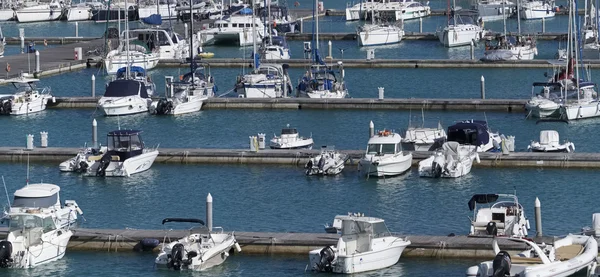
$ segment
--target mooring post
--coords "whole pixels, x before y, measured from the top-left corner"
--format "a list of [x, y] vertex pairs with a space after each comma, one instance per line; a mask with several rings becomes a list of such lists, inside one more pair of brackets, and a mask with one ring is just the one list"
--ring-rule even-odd
[[374, 124], [372, 120], [371, 119], [369, 126], [369, 138], [370, 138], [374, 136]]
[[299, 33], [303, 33], [303, 18], [300, 18], [299, 31]]
[[95, 97], [95, 81], [96, 79], [94, 73], [91, 77], [91, 91], [92, 97]]
[[481, 99], [485, 99], [485, 79], [483, 75], [481, 77]]
[[545, 19], [543, 16], [542, 21], [542, 33], [545, 33]]
[[40, 68], [40, 55], [39, 51], [36, 50], [35, 53], [35, 73], [39, 73], [41, 71]]
[[328, 42], [328, 56], [325, 58], [329, 59], [333, 59], [332, 54], [332, 43], [330, 39]]
[[535, 210], [535, 217], [536, 231], [536, 235], [537, 237], [541, 237], [543, 234], [542, 229], [541, 210], [541, 205], [540, 201], [537, 196], [535, 200], [535, 206], [534, 204]]
[[475, 59], [474, 50], [474, 44], [473, 40], [471, 40], [470, 45], [470, 50], [471, 60], [474, 60]]
[[384, 100], [384, 87], [378, 87], [379, 99], [380, 100]]
[[94, 118], [93, 120], [92, 125], [92, 147], [96, 148], [98, 147], [97, 142], [97, 122]]
[[23, 36], [20, 37], [21, 47], [21, 52], [23, 55], [25, 47], [24, 38]]
[[209, 193], [206, 199], [206, 226], [210, 232], [211, 230], [212, 232], [213, 220], [212, 208], [213, 200], [211, 194]]
[[78, 22], [75, 22], [75, 37], [79, 37], [78, 32]]
[[189, 37], [188, 28], [188, 24], [186, 23], [184, 23], [184, 28], [185, 38], [188, 39]]
[[421, 17], [419, 17], [419, 32], [422, 33], [423, 33], [423, 18]]

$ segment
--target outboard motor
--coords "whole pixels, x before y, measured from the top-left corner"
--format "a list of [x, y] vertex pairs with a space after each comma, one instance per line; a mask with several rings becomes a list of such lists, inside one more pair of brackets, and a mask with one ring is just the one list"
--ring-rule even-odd
[[7, 115], [11, 113], [12, 111], [12, 101], [10, 100], [8, 100], [0, 104], [0, 114], [5, 114]]
[[496, 223], [497, 222], [489, 221], [486, 227], [486, 231], [488, 235], [497, 236], [498, 230], [496, 224]]
[[172, 249], [171, 253], [168, 257], [167, 267], [176, 270], [180, 270], [182, 265], [184, 248], [183, 244], [179, 243], [175, 245], [174, 245]]
[[82, 173], [87, 171], [88, 167], [88, 163], [84, 161], [80, 161], [78, 165], [76, 165], [75, 172]]
[[431, 171], [432, 177], [436, 178], [440, 178], [442, 174], [442, 166], [438, 163], [435, 161], [433, 161], [432, 164]]
[[156, 109], [156, 114], [160, 115], [164, 115], [170, 113], [173, 108], [173, 106], [172, 102], [167, 100], [168, 99], [160, 99], [157, 104]]
[[333, 250], [330, 246], [328, 246], [323, 248], [320, 252], [320, 260], [318, 264], [317, 262], [317, 266], [320, 271], [328, 272], [332, 272], [333, 268], [332, 263], [335, 258], [335, 254]]
[[111, 157], [110, 153], [106, 153], [101, 159], [100, 158], [99, 165], [96, 172], [96, 176], [104, 177], [106, 174], [106, 170], [109, 165], [111, 161]]
[[511, 262], [510, 254], [505, 251], [500, 251], [495, 257], [493, 261], [493, 277], [501, 277], [510, 276]]
[[324, 168], [325, 162], [325, 158], [326, 157], [322, 156], [319, 161], [318, 164], [319, 171], [320, 170], [322, 171]]
[[10, 267], [13, 261], [11, 257], [12, 255], [12, 243], [8, 241], [1, 241], [0, 244], [0, 268], [6, 268]]

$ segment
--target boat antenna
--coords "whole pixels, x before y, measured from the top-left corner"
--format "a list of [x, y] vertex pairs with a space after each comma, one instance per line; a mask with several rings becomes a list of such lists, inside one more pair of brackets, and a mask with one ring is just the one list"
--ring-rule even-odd
[[424, 110], [422, 107], [422, 126], [420, 127], [424, 127], [425, 126], [424, 123]]
[[4, 185], [5, 192], [7, 199], [9, 207], [11, 204], [10, 205], [10, 200], [7, 190], [6, 184], [4, 178], [4, 176], [2, 176], [2, 180]]

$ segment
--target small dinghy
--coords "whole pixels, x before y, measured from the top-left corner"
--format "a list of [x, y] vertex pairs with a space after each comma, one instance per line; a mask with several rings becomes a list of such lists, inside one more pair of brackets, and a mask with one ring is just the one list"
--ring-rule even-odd
[[[517, 196], [512, 194], [474, 194], [468, 203], [469, 209], [474, 212], [471, 224], [469, 236], [496, 236], [519, 237], [526, 237], [530, 228], [529, 220], [525, 216], [525, 212], [523, 207], [519, 202]], [[490, 204], [495, 203], [489, 207], [484, 207], [478, 208], [476, 204]], [[502, 199], [502, 201], [497, 200]]]
[[588, 271], [586, 276], [598, 276], [593, 274], [596, 269], [596, 258], [598, 254], [598, 243], [593, 237], [582, 235], [574, 235], [570, 234], [565, 237], [554, 242], [552, 246], [548, 245], [539, 246], [531, 241], [523, 239], [512, 239], [510, 240], [526, 243], [531, 248], [512, 257], [508, 252], [500, 250], [495, 238], [493, 242], [493, 248], [496, 255], [493, 261], [486, 261], [467, 269], [466, 274], [467, 277], [493, 277], [497, 276], [514, 277], [527, 277], [531, 276], [540, 277], [563, 277], [570, 276], [582, 270]]
[[559, 133], [554, 130], [544, 130], [540, 132], [540, 142], [532, 141], [528, 148], [530, 150], [533, 152], [574, 152], [575, 148], [574, 143], [566, 141], [561, 144], [559, 140]]
[[307, 138], [299, 136], [298, 132], [296, 128], [290, 128], [288, 123], [287, 127], [282, 129], [280, 136], [274, 136], [270, 141], [270, 149], [312, 149], [313, 141], [312, 137]]
[[443, 144], [441, 149], [428, 158], [420, 162], [419, 163], [419, 173], [420, 177], [430, 177], [437, 178], [441, 177], [448, 178], [457, 178], [468, 174], [471, 170], [474, 159], [479, 163], [479, 156], [477, 152], [477, 146], [471, 145], [461, 145], [457, 142], [450, 141]]
[[333, 147], [329, 148], [330, 147], [323, 146], [321, 149], [321, 153], [318, 155], [309, 159], [305, 166], [306, 170], [306, 175], [335, 175], [341, 173], [344, 168], [344, 165], [348, 155], [335, 151]]

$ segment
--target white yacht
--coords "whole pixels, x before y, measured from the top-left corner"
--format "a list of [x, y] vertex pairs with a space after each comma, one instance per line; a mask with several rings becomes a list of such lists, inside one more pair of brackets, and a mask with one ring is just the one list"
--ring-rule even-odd
[[346, 8], [346, 21], [359, 20], [367, 20], [372, 14], [364, 12], [372, 10], [376, 12], [383, 18], [388, 18], [396, 21], [416, 19], [428, 16], [431, 14], [431, 10], [429, 6], [429, 0], [424, 4], [420, 2], [411, 0], [378, 0], [374, 1], [366, 1], [350, 6]]
[[452, 10], [451, 15], [448, 20], [447, 26], [443, 29], [439, 29], [436, 33], [441, 43], [447, 47], [452, 47], [469, 45], [480, 40], [484, 36], [485, 32], [481, 26], [475, 22], [471, 16], [462, 16], [456, 11]]
[[472, 7], [477, 11], [479, 18], [485, 22], [498, 20], [502, 20], [510, 17], [515, 14], [517, 5], [513, 2], [506, 0], [480, 0]]
[[259, 52], [262, 57], [267, 60], [285, 60], [290, 59], [290, 50], [286, 40], [284, 36], [269, 36], [264, 38], [261, 46]]
[[104, 65], [107, 74], [113, 75], [116, 74], [118, 70], [129, 65], [139, 67], [149, 71], [158, 65], [159, 60], [159, 56], [158, 52], [150, 51], [142, 45], [129, 45], [129, 51], [126, 49], [127, 45], [122, 45], [117, 49], [111, 50], [109, 52], [104, 60]]
[[299, 136], [298, 132], [296, 128], [290, 128], [288, 123], [287, 128], [283, 128], [279, 136], [274, 135], [274, 136], [270, 141], [270, 149], [311, 149], [314, 143], [312, 137], [307, 138]]
[[437, 178], [441, 177], [448, 178], [457, 178], [469, 174], [471, 170], [474, 160], [476, 160], [479, 164], [479, 156], [477, 152], [477, 147], [472, 145], [460, 145], [459, 143], [451, 141], [442, 145], [442, 149], [436, 152], [428, 158], [419, 162], [418, 169], [420, 177], [430, 177]]
[[257, 62], [258, 66], [255, 70], [245, 75], [239, 76], [235, 88], [240, 98], [277, 98], [288, 97], [292, 90], [290, 80], [288, 73], [288, 64], [270, 64]]
[[343, 62], [338, 61], [339, 79], [331, 67], [320, 63], [312, 65], [299, 82], [297, 93], [299, 97], [318, 98], [344, 98], [347, 96], [348, 92], [344, 79], [345, 75], [345, 71], [343, 67]]
[[98, 101], [98, 107], [102, 110], [105, 115], [109, 116], [126, 115], [147, 112], [148, 108], [152, 101], [146, 87], [145, 83], [141, 81], [129, 79], [117, 79], [109, 83], [104, 94]]
[[[265, 37], [264, 29], [265, 28], [260, 18], [255, 18], [250, 15], [233, 15], [229, 16], [225, 16], [221, 19], [217, 20], [207, 29], [202, 30], [197, 33], [201, 44], [206, 45], [220, 44], [242, 46], [247, 46], [252, 45], [254, 41], [259, 42]], [[257, 28], [253, 33], [253, 24]]]
[[92, 8], [84, 3], [80, 4], [72, 5], [71, 6], [67, 8], [67, 21], [83, 21], [90, 20], [92, 15], [91, 10], [93, 9]]
[[31, 268], [61, 259], [65, 254], [67, 245], [73, 233], [69, 228], [76, 220], [78, 213], [82, 214], [81, 210], [75, 201], [66, 199], [64, 207], [61, 205], [59, 193], [60, 187], [53, 184], [39, 183], [41, 184], [29, 184], [15, 192], [13, 202], [7, 216], [9, 220], [9, 232], [6, 240], [0, 241], [0, 268]]
[[493, 40], [486, 40], [485, 47], [484, 57], [481, 58], [482, 61], [495, 61], [518, 60], [533, 60], [538, 53], [535, 38], [520, 36], [510, 36], [502, 35]]
[[392, 24], [393, 23], [387, 24], [383, 23], [377, 24], [366, 24], [358, 28], [357, 32], [359, 40], [359, 46], [368, 46], [383, 45], [399, 43], [402, 39], [404, 35], [404, 31], [402, 21], [397, 21], [400, 23]]
[[335, 175], [341, 173], [345, 166], [345, 162], [348, 156], [344, 154], [337, 151], [332, 147], [323, 146], [321, 149], [321, 153], [315, 157], [311, 157], [305, 166], [306, 171], [306, 175]]
[[406, 130], [405, 135], [401, 140], [402, 144], [402, 149], [409, 151], [433, 151], [441, 147], [447, 138], [447, 134], [439, 122], [437, 128], [417, 127], [410, 127]]
[[454, 141], [464, 145], [473, 145], [477, 147], [477, 152], [497, 151], [500, 150], [501, 143], [502, 141], [500, 135], [496, 132], [491, 132], [489, 129], [486, 121], [478, 120], [467, 120], [463, 121], [460, 121], [453, 125], [448, 127], [448, 141]]
[[92, 148], [85, 149], [79, 152], [77, 156], [61, 163], [59, 167], [62, 172], [77, 172], [84, 173], [85, 176], [115, 177], [121, 177], [128, 176], [148, 170], [152, 165], [159, 153], [158, 149], [147, 149], [141, 137], [141, 131], [137, 130], [116, 130], [108, 133], [107, 138], [107, 146], [98, 149]]
[[412, 163], [412, 154], [408, 152], [403, 152], [401, 145], [401, 136], [398, 134], [391, 131], [385, 130], [377, 132], [368, 142], [368, 146], [364, 157], [359, 162], [360, 170], [367, 175], [379, 177], [399, 175], [410, 170]]
[[560, 107], [559, 112], [561, 118], [569, 120], [575, 120], [596, 117], [600, 117], [600, 111], [598, 108], [600, 105], [600, 101], [598, 98], [598, 94], [594, 87], [596, 87], [595, 83], [587, 82], [580, 82], [578, 85], [578, 89], [579, 93], [576, 94], [577, 99], [567, 99], [565, 103]]
[[521, 4], [520, 11], [520, 15], [522, 19], [528, 20], [535, 19], [550, 18], [555, 16], [555, 5], [553, 0], [529, 0]]
[[532, 141], [528, 148], [530, 150], [533, 152], [574, 152], [575, 148], [574, 144], [572, 142], [566, 141], [564, 143], [560, 143], [560, 138], [558, 132], [554, 130], [541, 130], [540, 133], [540, 141]]
[[[220, 231], [214, 231], [203, 228], [197, 232], [191, 233], [187, 236], [175, 241], [167, 241], [167, 234], [162, 244], [162, 248], [155, 260], [155, 265], [159, 268], [169, 269], [177, 271], [184, 270], [202, 271], [221, 264], [226, 260], [229, 255], [229, 251], [234, 248], [241, 253], [241, 248], [237, 242], [233, 232], [229, 233], [224, 233], [222, 227], [213, 227]], [[203, 221], [199, 219], [181, 218], [164, 218], [162, 224], [170, 222], [199, 223], [204, 225]]]
[[174, 32], [170, 29], [160, 28], [142, 28], [140, 29], [132, 29], [128, 30], [129, 36], [132, 40], [131, 44], [145, 47], [149, 52], [158, 52], [158, 60], [180, 60], [190, 57], [190, 48], [193, 50], [192, 56], [198, 55], [199, 44], [195, 34], [189, 41], [180, 36], [178, 33]]
[[[468, 203], [469, 208], [473, 213], [469, 235], [474, 236], [496, 236], [519, 237], [526, 237], [530, 228], [529, 220], [525, 217], [525, 213], [523, 207], [519, 202], [517, 196], [512, 194], [474, 194]], [[477, 207], [477, 204], [490, 204], [495, 203], [488, 207]], [[498, 201], [500, 199], [503, 201]]]
[[20, 77], [8, 80], [13, 84], [17, 91], [16, 93], [9, 95], [0, 95], [0, 115], [25, 115], [39, 112], [45, 110], [48, 102], [50, 100], [54, 101], [54, 97], [50, 94], [50, 88], [46, 87], [42, 89], [37, 89], [36, 84], [40, 79], [29, 78], [22, 74]]
[[63, 7], [62, 2], [54, 0], [49, 3], [36, 5], [34, 6], [24, 7], [15, 11], [15, 14], [17, 21], [22, 23], [29, 22], [52, 21], [57, 20], [62, 15]]
[[392, 266], [398, 262], [404, 249], [412, 243], [408, 240], [391, 234], [382, 218], [358, 216], [347, 216], [341, 217], [341, 236], [335, 246], [328, 246], [321, 249], [316, 249], [309, 252], [310, 268], [315, 271], [347, 274], [351, 274], [381, 269]]
[[[568, 91], [563, 86], [564, 82], [535, 82], [532, 86], [532, 95], [531, 99], [527, 101], [525, 107], [528, 112], [528, 115], [536, 118], [559, 117], [560, 108], [564, 100], [564, 94]], [[542, 87], [542, 91], [540, 94], [536, 94], [537, 87]]]
[[165, 81], [167, 89], [166, 93], [166, 97], [152, 102], [149, 109], [150, 113], [160, 115], [177, 115], [191, 113], [200, 111], [203, 104], [209, 97], [213, 97], [216, 88], [213, 77], [210, 73], [209, 64], [203, 64], [203, 66], [195, 70], [184, 75], [180, 81], [174, 82], [172, 76], [166, 76]]

